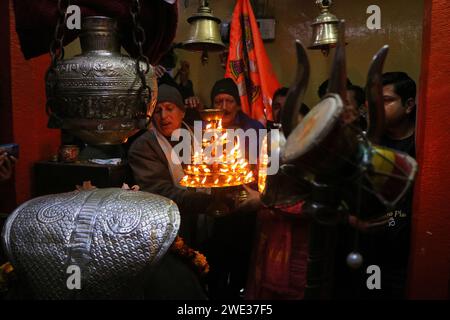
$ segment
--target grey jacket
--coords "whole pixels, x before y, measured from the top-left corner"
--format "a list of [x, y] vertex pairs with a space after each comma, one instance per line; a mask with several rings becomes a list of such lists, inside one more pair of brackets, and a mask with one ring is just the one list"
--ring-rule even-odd
[[174, 185], [171, 177], [167, 160], [153, 132], [147, 131], [138, 138], [132, 145], [128, 153], [128, 160], [136, 183], [140, 186], [140, 190], [149, 192], [164, 196], [172, 200], [178, 205], [181, 215], [199, 214], [204, 213], [213, 200], [211, 195], [191, 190], [182, 189]]

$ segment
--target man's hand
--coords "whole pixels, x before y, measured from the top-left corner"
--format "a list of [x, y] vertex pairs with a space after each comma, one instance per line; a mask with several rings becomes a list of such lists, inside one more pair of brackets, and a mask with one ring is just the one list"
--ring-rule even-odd
[[166, 68], [161, 65], [158, 65], [154, 67], [155, 73], [157, 78], [161, 78], [167, 70], [166, 69]]
[[357, 216], [350, 215], [349, 214], [348, 219], [349, 224], [358, 230], [364, 233], [376, 233], [384, 230], [388, 227], [391, 220], [391, 218], [385, 215], [375, 218], [367, 220], [361, 220], [356, 217]]
[[139, 185], [134, 185], [130, 188], [128, 184], [124, 183], [123, 184], [121, 188], [125, 190], [137, 191], [141, 190], [140, 189]]
[[236, 208], [237, 210], [248, 211], [255, 211], [259, 209], [262, 206], [261, 195], [258, 191], [253, 190], [253, 189], [246, 185], [243, 185], [243, 187], [247, 193], [248, 195], [246, 199], [238, 204]]
[[185, 99], [185, 104], [187, 108], [201, 110], [203, 109], [203, 105], [202, 105], [200, 100], [199, 98], [195, 96], [192, 96]]
[[13, 166], [16, 162], [16, 158], [12, 156], [10, 156], [5, 152], [2, 150], [0, 150], [0, 181], [4, 181], [8, 179], [12, 176]]

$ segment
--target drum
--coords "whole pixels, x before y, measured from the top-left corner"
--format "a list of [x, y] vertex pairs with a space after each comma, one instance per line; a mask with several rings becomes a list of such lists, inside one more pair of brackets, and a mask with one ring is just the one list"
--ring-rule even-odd
[[273, 129], [263, 138], [260, 151], [258, 167], [258, 190], [262, 195], [261, 200], [266, 206], [291, 205], [303, 200], [310, 190], [310, 186], [306, 183], [302, 183], [302, 171], [292, 166], [285, 166], [281, 169], [279, 165], [280, 150], [285, 147], [286, 139], [282, 133], [272, 131], [280, 128]]
[[410, 188], [414, 180], [418, 167], [417, 163], [414, 158], [405, 153], [380, 146], [372, 146], [370, 151], [371, 155], [371, 165], [366, 174], [367, 186], [365, 190], [376, 197], [386, 208], [393, 208], [399, 202]]
[[336, 185], [342, 199], [348, 206], [348, 211], [354, 214], [360, 213], [359, 217], [364, 220], [382, 216], [386, 211], [391, 210], [400, 205], [403, 200], [408, 199], [405, 196], [412, 186], [418, 166], [414, 158], [405, 153], [384, 147], [361, 143], [360, 146], [364, 155], [358, 165], [358, 169], [353, 171], [353, 175], [341, 181]]
[[346, 125], [344, 118], [344, 105], [339, 95], [333, 94], [329, 94], [305, 116], [305, 118], [300, 122], [287, 139], [285, 147], [281, 155], [282, 163], [295, 164], [307, 172], [314, 174], [315, 178], [324, 182], [337, 179], [346, 174], [344, 168], [351, 164], [358, 155], [358, 133], [350, 126]]
[[[259, 176], [260, 191], [263, 191], [263, 202], [268, 205], [273, 205], [279, 203], [289, 203], [305, 196], [311, 188], [306, 181], [314, 182], [314, 184], [326, 185], [334, 188], [349, 206], [349, 210], [353, 212], [360, 211], [366, 217], [378, 215], [388, 209], [396, 206], [410, 188], [417, 171], [417, 163], [413, 158], [404, 153], [384, 147], [373, 145], [348, 123], [342, 102], [339, 96], [330, 94], [311, 110], [292, 132], [281, 150], [281, 173], [273, 176], [263, 177], [261, 167]], [[264, 155], [260, 155], [260, 159], [264, 159]]]

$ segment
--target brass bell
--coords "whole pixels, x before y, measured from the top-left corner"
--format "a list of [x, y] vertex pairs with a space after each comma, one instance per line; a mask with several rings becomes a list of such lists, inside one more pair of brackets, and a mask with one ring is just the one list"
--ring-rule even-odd
[[316, 4], [317, 4], [319, 8], [321, 13], [314, 21], [311, 25], [313, 27], [313, 31], [312, 44], [307, 48], [321, 50], [326, 57], [329, 53], [329, 50], [333, 47], [335, 47], [338, 40], [338, 26], [339, 20], [336, 16], [329, 12], [329, 8], [333, 5], [331, 0], [316, 0]]
[[195, 14], [187, 19], [187, 22], [191, 25], [189, 37], [187, 41], [183, 42], [182, 48], [191, 51], [199, 51], [203, 52], [212, 51], [220, 51], [224, 50], [225, 46], [221, 39], [220, 30], [219, 26], [221, 22], [221, 20], [213, 15], [211, 9], [208, 4], [208, 1], [202, 0], [198, 10]]

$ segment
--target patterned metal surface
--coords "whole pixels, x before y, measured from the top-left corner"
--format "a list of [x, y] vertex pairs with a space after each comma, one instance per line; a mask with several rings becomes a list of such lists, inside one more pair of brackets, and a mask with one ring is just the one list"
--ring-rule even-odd
[[69, 59], [55, 59], [46, 77], [47, 107], [52, 116], [52, 126], [68, 130], [82, 140], [91, 144], [120, 144], [140, 129], [145, 128], [148, 119], [152, 114], [156, 103], [157, 91], [157, 82], [153, 66], [149, 65], [146, 60], [141, 58], [135, 59], [120, 53], [119, 33], [117, 21], [107, 17], [89, 16], [82, 19], [82, 31], [80, 35], [80, 41], [82, 53]]
[[[147, 267], [154, 265], [166, 253], [176, 236], [180, 223], [180, 217], [178, 209], [174, 202], [163, 197], [144, 192], [129, 191], [115, 188], [78, 191], [35, 198], [23, 204], [10, 215], [3, 230], [2, 241], [11, 262], [20, 275], [25, 277], [38, 299], [105, 298], [114, 298], [123, 297], [133, 279]], [[67, 279], [71, 274], [65, 273], [70, 265], [77, 265], [81, 271], [81, 290], [68, 290]]]

